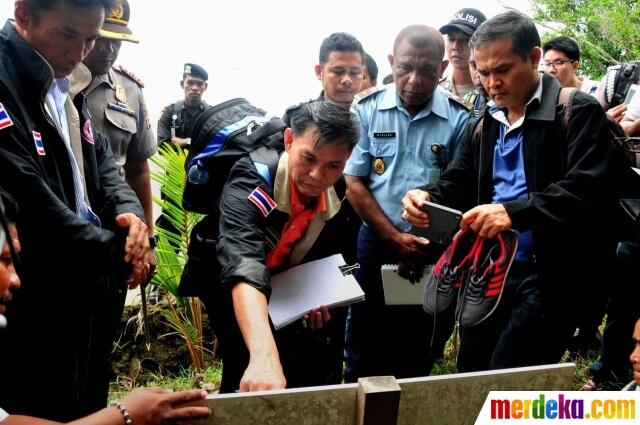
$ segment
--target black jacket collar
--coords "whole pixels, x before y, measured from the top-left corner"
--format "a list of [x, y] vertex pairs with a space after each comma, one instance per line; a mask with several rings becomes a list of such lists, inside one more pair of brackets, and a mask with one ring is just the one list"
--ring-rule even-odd
[[14, 26], [14, 20], [7, 20], [0, 34], [0, 38], [7, 44], [7, 48], [12, 50], [12, 63], [15, 68], [16, 76], [19, 76], [18, 81], [25, 81], [22, 85], [24, 89], [32, 93], [37, 93], [41, 99], [44, 97], [54, 78], [54, 72], [52, 68], [42, 56], [23, 39]]
[[[538, 168], [534, 165], [535, 151], [534, 146], [542, 143], [546, 143], [547, 139], [555, 140], [558, 134], [563, 135], [562, 127], [552, 125], [558, 116], [557, 99], [561, 87], [557, 79], [549, 74], [544, 73], [542, 77], [542, 87], [541, 102], [532, 102], [526, 111], [523, 125], [524, 129], [524, 145], [525, 169], [529, 191], [537, 191], [544, 190], [548, 182], [541, 182], [535, 179], [538, 174]], [[501, 123], [492, 117], [487, 107], [485, 111], [482, 133], [482, 141], [479, 145], [481, 151], [480, 158], [492, 158]], [[479, 160], [479, 174], [478, 203], [491, 203], [493, 195], [493, 160]], [[550, 160], [546, 155], [543, 159]], [[535, 120], [539, 123], [531, 123]]]
[[557, 114], [557, 102], [558, 96], [561, 86], [557, 79], [549, 74], [545, 73], [541, 75], [543, 87], [541, 101], [531, 108], [526, 111], [527, 119], [543, 121], [555, 121]]

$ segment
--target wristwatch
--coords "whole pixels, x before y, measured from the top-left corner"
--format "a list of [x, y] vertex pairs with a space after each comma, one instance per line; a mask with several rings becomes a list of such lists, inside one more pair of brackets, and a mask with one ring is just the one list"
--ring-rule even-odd
[[154, 235], [149, 236], [149, 244], [152, 249], [154, 249], [157, 245], [159, 241], [159, 236], [156, 234], [152, 234]]

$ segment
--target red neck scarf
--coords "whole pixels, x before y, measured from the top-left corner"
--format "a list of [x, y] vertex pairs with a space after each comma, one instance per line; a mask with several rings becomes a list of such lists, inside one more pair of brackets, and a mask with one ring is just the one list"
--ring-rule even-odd
[[285, 264], [297, 242], [304, 237], [313, 218], [318, 214], [326, 211], [326, 205], [325, 194], [323, 193], [308, 206], [304, 204], [300, 201], [300, 197], [296, 188], [290, 179], [290, 218], [283, 228], [279, 242], [267, 255], [266, 261], [266, 265], [269, 270], [279, 269]]

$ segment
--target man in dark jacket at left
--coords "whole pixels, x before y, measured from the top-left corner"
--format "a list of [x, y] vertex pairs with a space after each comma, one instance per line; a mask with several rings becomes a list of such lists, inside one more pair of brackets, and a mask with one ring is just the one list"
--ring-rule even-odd
[[[94, 131], [82, 96], [76, 96], [92, 79], [86, 68], [76, 68], [93, 46], [111, 3], [107, 0], [16, 0], [15, 21], [9, 19], [0, 33], [0, 168], [0, 180], [17, 203], [19, 210], [17, 224], [22, 246], [22, 291], [15, 295], [12, 309], [6, 317], [12, 325], [0, 334], [0, 346], [13, 348], [1, 351], [0, 363], [13, 366], [3, 371], [0, 405], [14, 414], [25, 414], [63, 421], [82, 416], [106, 406], [109, 372], [108, 357], [122, 309], [122, 302], [127, 286], [132, 287], [148, 280], [150, 249], [143, 212], [135, 195], [119, 176], [108, 143]], [[42, 397], [33, 398], [42, 387], [48, 389]]]

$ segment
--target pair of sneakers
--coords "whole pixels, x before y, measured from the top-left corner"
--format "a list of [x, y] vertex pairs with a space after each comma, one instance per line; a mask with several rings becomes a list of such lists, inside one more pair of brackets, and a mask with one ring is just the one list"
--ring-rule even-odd
[[424, 295], [424, 308], [427, 313], [437, 316], [449, 311], [452, 306], [456, 305], [455, 315], [461, 326], [473, 326], [486, 320], [496, 309], [502, 296], [505, 282], [516, 253], [518, 244], [517, 234], [512, 230], [501, 231], [494, 239], [488, 239], [480, 237], [470, 230], [456, 232], [452, 241], [433, 268], [427, 280]]

